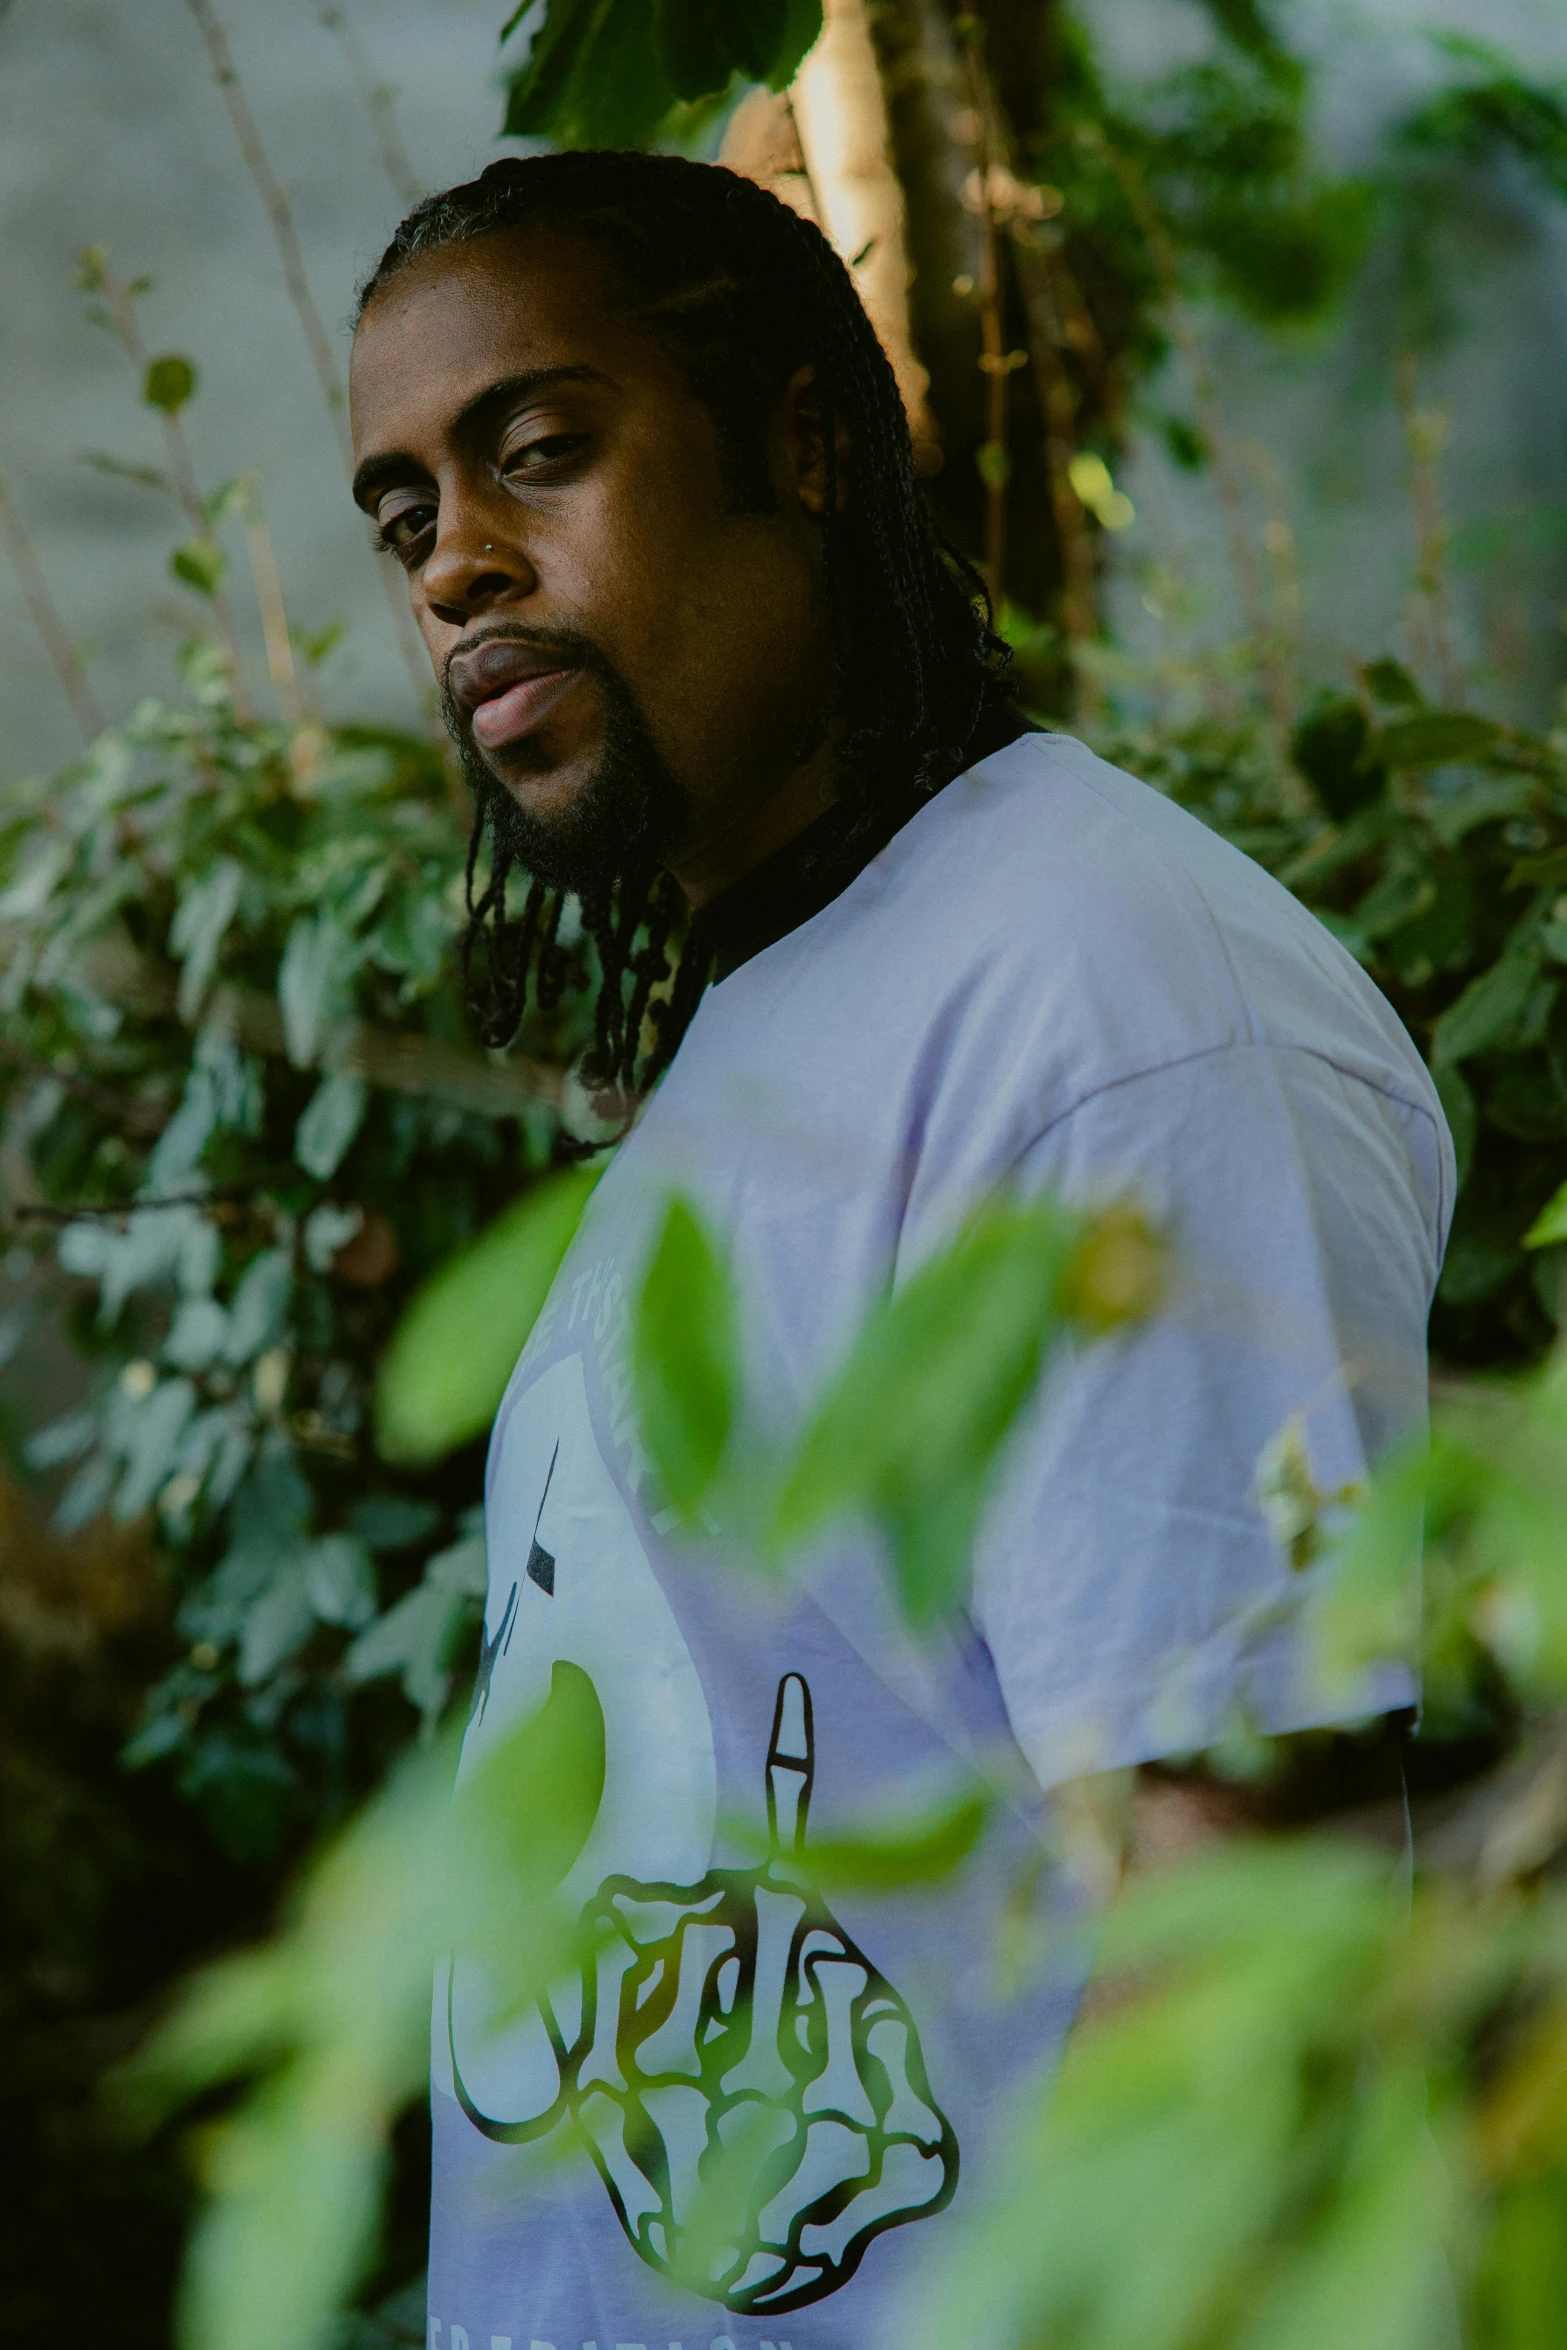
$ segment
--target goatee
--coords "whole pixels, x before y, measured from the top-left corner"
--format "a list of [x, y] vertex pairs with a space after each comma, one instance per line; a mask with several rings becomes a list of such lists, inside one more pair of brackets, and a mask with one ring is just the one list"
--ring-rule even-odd
[[[604, 745], [594, 772], [566, 809], [548, 817], [536, 816], [521, 804], [484, 758], [450, 694], [443, 691], [441, 709], [496, 852], [540, 882], [588, 898], [605, 896], [624, 875], [645, 874], [677, 846], [690, 825], [686, 797], [657, 749], [632, 690], [595, 646], [566, 632], [551, 632], [545, 641], [563, 654], [563, 664], [580, 669], [600, 696], [604, 719]], [[539, 644], [540, 633], [518, 631], [518, 640]]]

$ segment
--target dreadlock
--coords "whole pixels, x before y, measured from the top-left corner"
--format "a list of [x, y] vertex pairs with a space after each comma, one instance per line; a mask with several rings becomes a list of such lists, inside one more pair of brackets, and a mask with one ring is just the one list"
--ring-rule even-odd
[[[578, 151], [496, 161], [475, 180], [426, 199], [403, 221], [360, 295], [359, 315], [391, 277], [420, 257], [497, 232], [529, 227], [565, 231], [591, 245], [610, 266], [617, 308], [661, 347], [714, 418], [728, 498], [737, 512], [771, 508], [765, 429], [782, 388], [803, 364], [813, 367], [821, 409], [826, 494], [820, 549], [842, 733], [831, 860], [852, 873], [898, 809], [908, 811], [954, 777], [1006, 661], [979, 574], [942, 539], [915, 477], [907, 420], [894, 376], [845, 267], [821, 232], [762, 187], [720, 166], [640, 152]], [[594, 1056], [601, 1083], [645, 1088], [668, 1064], [705, 988], [712, 957], [668, 873], [644, 867], [581, 902], [582, 923], [600, 963]], [[558, 1003], [572, 969], [559, 940], [564, 895], [533, 880], [518, 917], [507, 912], [511, 857], [495, 842], [486, 887], [475, 896], [483, 815], [469, 844], [463, 978], [484, 1040], [500, 1045], [516, 1034], [530, 985], [541, 1010]], [[835, 427], [842, 422], [854, 457], [854, 495], [839, 509]], [[668, 995], [653, 996], [669, 975], [672, 938], [679, 954]]]

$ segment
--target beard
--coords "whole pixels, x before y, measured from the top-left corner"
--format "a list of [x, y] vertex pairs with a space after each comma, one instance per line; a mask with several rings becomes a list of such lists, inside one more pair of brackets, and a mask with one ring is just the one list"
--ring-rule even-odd
[[[484, 632], [488, 641], [516, 641], [561, 655], [561, 666], [580, 669], [598, 691], [604, 720], [603, 750], [592, 773], [565, 808], [546, 818], [526, 809], [482, 755], [464, 715], [443, 686], [440, 707], [496, 853], [548, 887], [568, 890], [581, 897], [603, 896], [626, 874], [645, 873], [677, 847], [690, 825], [688, 799], [657, 748], [632, 689], [594, 644], [574, 632], [503, 627]], [[535, 745], [526, 737], [509, 754], [525, 772]], [[534, 756], [533, 772], [544, 772], [543, 761]]]

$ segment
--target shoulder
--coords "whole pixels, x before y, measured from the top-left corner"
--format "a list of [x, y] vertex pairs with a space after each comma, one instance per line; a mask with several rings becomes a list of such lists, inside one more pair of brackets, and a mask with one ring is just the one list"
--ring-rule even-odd
[[983, 760], [924, 807], [835, 901], [710, 991], [675, 1064], [673, 1094], [692, 1107], [742, 1090], [750, 1121], [807, 1103], [813, 1131], [840, 1119], [895, 1130], [903, 1164], [935, 1154], [989, 1181], [1058, 1121], [1109, 1089], [1199, 1060], [1308, 1055], [1428, 1121], [1439, 1151], [1446, 1139], [1430, 1078], [1394, 1012], [1340, 944], [1263, 870], [1175, 804], [1067, 737], [1032, 735]]
[[1058, 1040], [1077, 1039], [1088, 1076], [1110, 1083], [1191, 1055], [1244, 1044], [1321, 1053], [1376, 1084], [1405, 1079], [1424, 1097], [1430, 1085], [1413, 1046], [1385, 999], [1335, 939], [1265, 871], [1178, 805], [1067, 736], [1025, 736], [957, 780], [912, 822], [859, 881], [859, 919], [897, 962], [897, 941], [922, 938], [959, 985], [999, 988], [1021, 1014], [1031, 1009]]

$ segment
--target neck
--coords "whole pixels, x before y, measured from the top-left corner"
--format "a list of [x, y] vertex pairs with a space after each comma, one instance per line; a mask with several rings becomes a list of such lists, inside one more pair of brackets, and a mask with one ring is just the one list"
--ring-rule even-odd
[[730, 888], [814, 823], [836, 799], [836, 760], [838, 728], [831, 728], [807, 761], [790, 771], [759, 797], [726, 812], [668, 862], [668, 868], [693, 910], [701, 907]]

